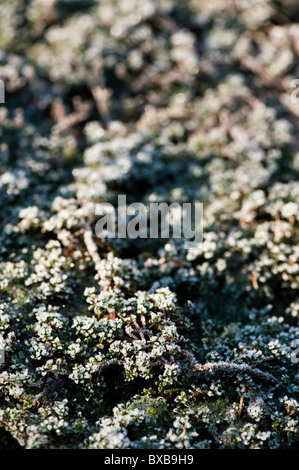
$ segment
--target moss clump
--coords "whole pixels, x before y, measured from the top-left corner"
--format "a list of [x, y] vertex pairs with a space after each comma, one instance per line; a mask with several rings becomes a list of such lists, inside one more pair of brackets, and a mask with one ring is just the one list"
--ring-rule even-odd
[[[5, 349], [5, 362], [0, 365], [0, 448], [298, 448], [298, 366], [295, 348], [298, 340], [298, 233], [298, 190], [299, 152], [296, 134], [298, 107], [290, 99], [290, 82], [299, 76], [297, 61], [298, 41], [296, 2], [236, 2], [132, 0], [80, 2], [2, 0], [0, 24], [0, 77], [6, 84], [6, 103], [0, 107], [0, 349]], [[116, 239], [100, 240], [95, 237], [95, 206], [102, 202], [116, 203], [118, 194], [126, 194], [128, 202], [204, 202], [204, 241], [195, 249], [185, 249], [181, 240]]]

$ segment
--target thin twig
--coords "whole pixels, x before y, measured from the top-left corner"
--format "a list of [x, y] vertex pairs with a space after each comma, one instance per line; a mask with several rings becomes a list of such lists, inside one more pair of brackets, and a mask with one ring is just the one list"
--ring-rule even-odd
[[274, 376], [255, 367], [253, 367], [247, 364], [237, 364], [230, 362], [221, 361], [213, 363], [209, 362], [204, 364], [196, 363], [194, 355], [187, 351], [183, 351], [185, 356], [188, 358], [191, 364], [198, 373], [213, 372], [217, 372], [236, 373], [234, 374], [242, 373], [246, 373], [252, 376], [254, 376], [262, 380], [269, 381], [274, 383], [279, 384], [278, 380]]
[[89, 228], [85, 228], [84, 231], [84, 242], [86, 246], [87, 250], [93, 261], [96, 269], [98, 268], [101, 261], [101, 259], [98, 253], [97, 247], [93, 239], [93, 234], [91, 229]]
[[240, 400], [238, 411], [237, 421], [239, 421], [242, 411], [244, 402], [244, 396], [242, 393]]
[[116, 359], [112, 359], [102, 363], [98, 366], [97, 372], [101, 372], [103, 369], [108, 367], [112, 365], [121, 365], [125, 362], [124, 361]]
[[257, 368], [254, 368], [247, 364], [236, 364], [223, 361], [215, 363], [195, 364], [194, 367], [198, 372], [212, 372], [216, 371], [223, 372], [244, 373], [254, 376], [260, 379], [276, 383], [278, 383], [277, 379], [269, 373], [264, 372]]

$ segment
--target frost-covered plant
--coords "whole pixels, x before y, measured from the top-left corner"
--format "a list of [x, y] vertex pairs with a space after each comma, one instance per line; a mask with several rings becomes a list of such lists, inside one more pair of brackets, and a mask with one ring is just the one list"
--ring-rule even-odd
[[[0, 447], [47, 448], [271, 448], [298, 448], [298, 364], [291, 361], [298, 338], [298, 253], [298, 140], [296, 134], [298, 110], [290, 99], [290, 82], [299, 76], [296, 2], [157, 0], [106, 0], [86, 2], [2, 0], [0, 23], [0, 77], [6, 84], [6, 103], [0, 107], [0, 348], [5, 350], [5, 362], [0, 365]], [[118, 194], [126, 194], [128, 202], [202, 202], [204, 206], [204, 241], [194, 249], [185, 249], [180, 239], [96, 239], [96, 205], [105, 202], [116, 204]]]

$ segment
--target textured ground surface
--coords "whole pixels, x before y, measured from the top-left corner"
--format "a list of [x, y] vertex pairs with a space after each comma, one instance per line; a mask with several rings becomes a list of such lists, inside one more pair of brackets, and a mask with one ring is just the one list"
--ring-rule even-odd
[[[0, 107], [0, 339], [6, 353], [5, 364], [0, 365], [0, 448], [285, 448], [298, 447], [298, 367], [292, 342], [298, 338], [298, 238], [299, 162], [298, 129], [299, 105], [290, 101], [292, 79], [299, 78], [299, 14], [296, 1], [220, 0], [106, 0], [96, 1], [2, 0], [0, 20], [0, 77], [6, 84], [6, 103]], [[104, 201], [114, 203], [118, 194], [126, 194], [128, 201], [204, 202], [204, 242], [195, 250], [186, 250], [181, 241], [146, 240], [98, 240], [94, 235], [95, 205]]]

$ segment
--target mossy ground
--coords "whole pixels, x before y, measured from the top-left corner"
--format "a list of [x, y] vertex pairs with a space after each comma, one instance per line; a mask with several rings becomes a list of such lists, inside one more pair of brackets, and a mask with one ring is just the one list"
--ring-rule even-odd
[[[298, 253], [299, 161], [298, 134], [299, 105], [290, 100], [292, 79], [299, 78], [299, 13], [296, 1], [124, 0], [79, 1], [55, 0], [2, 0], [0, 20], [0, 77], [6, 84], [6, 103], [0, 106], [0, 338], [6, 357], [0, 368], [0, 448], [298, 448], [298, 366], [293, 346], [298, 338]], [[125, 194], [129, 202], [202, 202], [204, 206], [204, 242], [195, 250], [187, 250], [180, 240], [98, 240], [94, 233], [96, 205], [102, 202], [115, 203], [119, 194]], [[91, 231], [100, 261], [96, 263], [86, 241]]]

